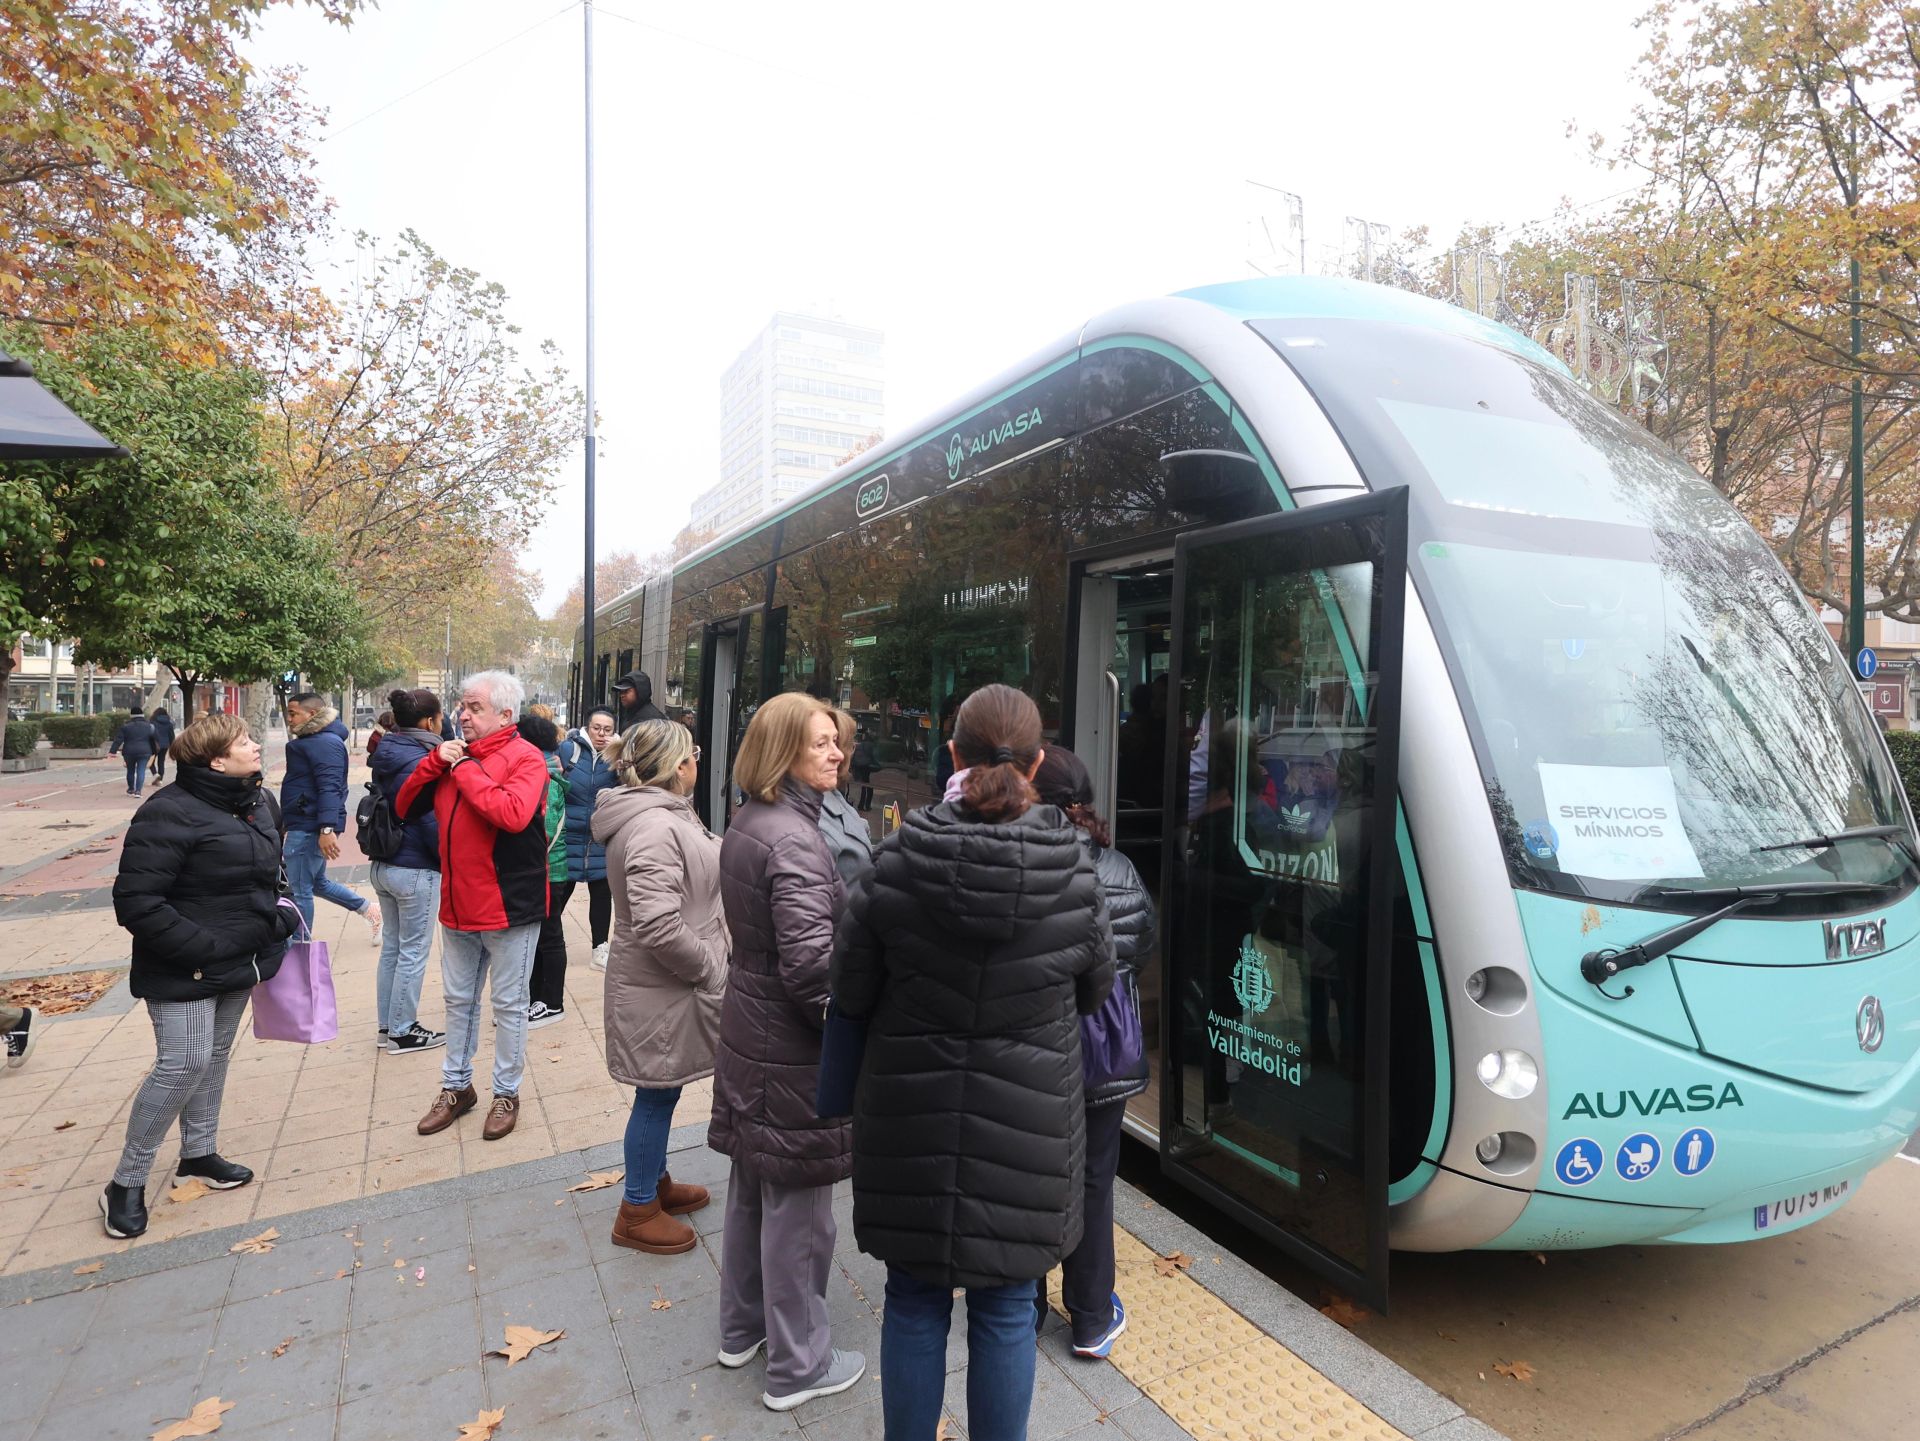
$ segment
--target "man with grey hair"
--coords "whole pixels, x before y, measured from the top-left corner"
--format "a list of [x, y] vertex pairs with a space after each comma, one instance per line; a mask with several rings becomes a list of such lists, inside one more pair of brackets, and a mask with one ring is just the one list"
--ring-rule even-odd
[[515, 676], [486, 670], [463, 681], [458, 710], [461, 739], [445, 741], [421, 760], [396, 796], [395, 808], [402, 821], [432, 805], [438, 819], [442, 883], [440, 906], [447, 1045], [441, 1092], [416, 1129], [425, 1136], [441, 1131], [478, 1104], [471, 1066], [479, 1035], [480, 995], [490, 969], [495, 1039], [492, 1099], [482, 1130], [483, 1140], [501, 1139], [514, 1129], [525, 1059], [530, 975], [537, 938], [548, 908], [548, 840], [544, 826], [548, 771], [543, 753], [516, 733], [525, 691]]

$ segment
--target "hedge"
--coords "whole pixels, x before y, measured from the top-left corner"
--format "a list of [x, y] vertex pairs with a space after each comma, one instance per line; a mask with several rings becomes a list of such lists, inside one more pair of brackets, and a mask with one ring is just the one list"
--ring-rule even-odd
[[1920, 810], [1920, 731], [1893, 730], [1886, 734], [1887, 742], [1910, 803]]
[[25, 758], [33, 753], [41, 736], [41, 724], [33, 720], [13, 720], [8, 723], [4, 738], [4, 744], [0, 746], [0, 757], [11, 759]]
[[45, 734], [56, 748], [84, 749], [108, 743], [123, 718], [117, 715], [63, 715], [51, 718], [42, 723]]

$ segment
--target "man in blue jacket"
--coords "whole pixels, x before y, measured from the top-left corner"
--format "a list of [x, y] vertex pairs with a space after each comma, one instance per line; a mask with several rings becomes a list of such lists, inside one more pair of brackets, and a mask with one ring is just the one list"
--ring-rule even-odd
[[326, 864], [340, 855], [339, 833], [345, 828], [349, 734], [319, 693], [305, 692], [290, 698], [286, 711], [291, 734], [286, 750], [286, 769], [280, 795], [284, 831], [283, 856], [294, 901], [311, 930], [315, 895], [359, 914], [378, 936], [382, 914], [367, 898], [326, 876]]

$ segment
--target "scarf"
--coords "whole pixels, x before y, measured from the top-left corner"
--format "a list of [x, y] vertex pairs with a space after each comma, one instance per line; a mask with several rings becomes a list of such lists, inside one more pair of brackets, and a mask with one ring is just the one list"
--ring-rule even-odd
[[962, 786], [965, 778], [969, 775], [972, 767], [957, 770], [954, 774], [950, 776], [942, 798], [943, 802], [952, 803], [961, 801], [963, 797]]

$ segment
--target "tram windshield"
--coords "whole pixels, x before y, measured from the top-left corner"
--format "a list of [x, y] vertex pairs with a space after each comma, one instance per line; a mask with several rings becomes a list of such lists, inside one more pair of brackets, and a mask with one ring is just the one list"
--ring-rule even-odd
[[[1916, 877], [1912, 839], [1884, 747], [1828, 634], [1768, 548], [1731, 504], [1644, 430], [1552, 370], [1471, 340], [1419, 329], [1357, 321], [1292, 320], [1257, 323], [1324, 405], [1374, 487], [1405, 482], [1412, 490], [1410, 564], [1466, 707], [1498, 828], [1517, 884], [1623, 902], [1650, 884], [1701, 889], [1762, 881], [1846, 879], [1905, 886]], [[1772, 852], [1761, 848], [1849, 828], [1893, 823], [1903, 834]]]

